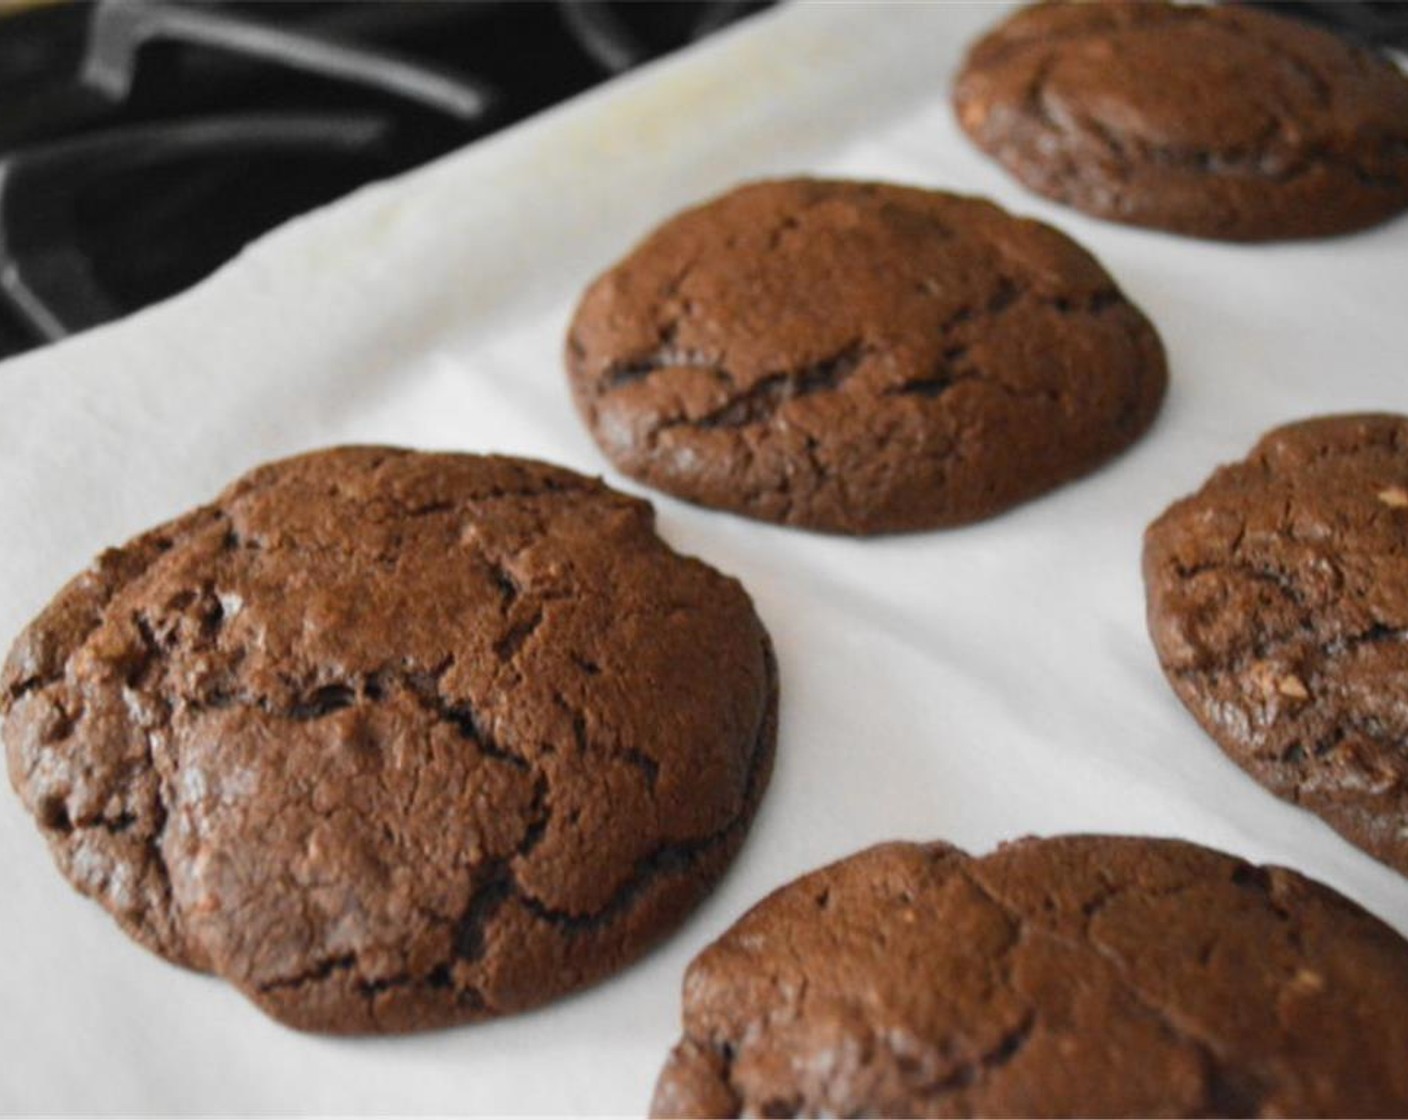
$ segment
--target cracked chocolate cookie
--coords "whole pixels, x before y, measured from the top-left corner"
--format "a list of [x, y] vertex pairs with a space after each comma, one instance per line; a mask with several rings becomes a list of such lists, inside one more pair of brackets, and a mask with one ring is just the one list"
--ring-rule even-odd
[[1141, 3], [1045, 4], [1019, 11], [972, 47], [954, 89], [958, 121], [971, 138], [1029, 189], [1098, 217], [1200, 237], [1240, 241], [1332, 236], [1378, 224], [1408, 207], [1408, 80], [1387, 59], [1294, 20], [1236, 6]]
[[1049, 226], [1019, 219], [982, 200], [882, 184], [797, 179], [748, 185], [670, 220], [588, 289], [570, 328], [566, 359], [576, 404], [605, 454], [625, 473], [677, 497], [769, 521], [825, 531], [865, 534], [955, 525], [987, 517], [1092, 469], [1134, 441], [1152, 423], [1167, 381], [1162, 346], [1152, 326], [1090, 255]]
[[1408, 943], [1381, 921], [1328, 888], [1282, 868], [1264, 868], [1185, 842], [1140, 838], [1076, 836], [1014, 842], [978, 859], [943, 843], [881, 845], [803, 877], [765, 899], [693, 961], [684, 984], [684, 1035], [661, 1074], [651, 1110], [657, 1116], [1401, 1116], [1408, 1108]]
[[1408, 875], [1408, 467], [1408, 416], [1347, 415], [1313, 419], [1271, 431], [1242, 462], [1219, 469], [1199, 492], [1176, 503], [1146, 530], [1143, 564], [1150, 631], [1165, 673], [1180, 699], [1229, 756], [1272, 792], [1318, 814], [1349, 840]]
[[223, 976], [273, 1017], [298, 1028], [343, 1033], [414, 1030], [491, 1017], [536, 1005], [620, 969], [681, 920], [721, 874], [741, 843], [771, 769], [777, 694], [770, 642], [740, 584], [672, 551], [654, 534], [652, 507], [576, 474], [529, 460], [347, 447], [261, 466], [207, 505], [103, 554], [20, 635], [0, 677], [0, 705], [11, 780], [74, 885], [103, 904], [133, 937], [174, 962]]

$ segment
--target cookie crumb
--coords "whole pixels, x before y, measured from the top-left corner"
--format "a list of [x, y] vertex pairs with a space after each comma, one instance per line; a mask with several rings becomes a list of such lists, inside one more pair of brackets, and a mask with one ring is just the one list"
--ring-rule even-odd
[[1390, 486], [1378, 492], [1378, 500], [1383, 504], [1395, 509], [1408, 508], [1408, 491], [1399, 486]]

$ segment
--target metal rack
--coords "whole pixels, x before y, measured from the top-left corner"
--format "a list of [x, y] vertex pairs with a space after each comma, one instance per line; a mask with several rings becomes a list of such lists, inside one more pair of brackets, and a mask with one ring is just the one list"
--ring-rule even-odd
[[174, 0], [100, 0], [22, 12], [0, 20], [0, 247], [0, 356], [56, 340], [124, 314], [194, 283], [265, 229], [367, 181], [396, 173], [500, 128], [767, 5], [756, 0], [718, 0], [679, 4], [618, 4], [597, 0], [518, 4], [480, 0], [450, 4], [357, 3], [197, 4]]

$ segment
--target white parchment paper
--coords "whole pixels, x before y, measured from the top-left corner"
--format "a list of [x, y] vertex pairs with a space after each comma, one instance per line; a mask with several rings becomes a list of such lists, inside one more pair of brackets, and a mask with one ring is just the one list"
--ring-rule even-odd
[[763, 894], [803, 871], [884, 838], [944, 838], [977, 851], [1030, 832], [1105, 831], [1181, 836], [1305, 871], [1332, 884], [1408, 933], [1408, 882], [1342, 841], [1315, 818], [1275, 800], [1223, 758], [1171, 696], [1145, 635], [1138, 549], [1146, 522], [1272, 425], [1320, 410], [1408, 409], [1408, 221], [1327, 243], [1253, 247], [1216, 245], [1102, 224], [1028, 195], [968, 146], [950, 117], [947, 92], [964, 46], [1002, 11], [988, 5], [793, 5], [401, 179], [370, 189], [275, 232], [197, 290], [114, 326], [0, 365], [0, 641], [6, 642], [97, 551], [206, 499], [254, 463], [325, 444], [364, 441], [538, 455], [635, 489], [606, 467], [572, 410], [559, 363], [565, 324], [581, 287], [666, 214], [751, 176], [802, 172], [883, 178], [982, 194], [1063, 228], [1091, 248], [1160, 328], [1171, 358], [1172, 391], [1151, 435], [1103, 472], [990, 522], [962, 530], [869, 541], [838, 540], [768, 527], [656, 497], [662, 532], [676, 546], [744, 579], [778, 645], [784, 702], [775, 776], [750, 840], [722, 886], [669, 942], [619, 978], [519, 1019], [417, 1037], [350, 1041], [300, 1036], [267, 1020], [221, 983], [170, 967], [128, 941], [99, 909], [66, 886], [14, 796], [0, 794], [0, 1103], [3, 1111], [640, 1113], [678, 1027], [680, 977], [689, 959]]

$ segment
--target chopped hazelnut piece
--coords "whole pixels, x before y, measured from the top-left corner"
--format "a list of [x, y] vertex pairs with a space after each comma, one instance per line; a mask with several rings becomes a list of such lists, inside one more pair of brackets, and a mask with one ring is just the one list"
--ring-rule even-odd
[[1306, 699], [1310, 696], [1304, 683], [1295, 674], [1286, 674], [1277, 683], [1277, 691], [1284, 696], [1296, 699]]
[[1293, 699], [1304, 700], [1309, 698], [1309, 692], [1304, 682], [1296, 674], [1284, 672], [1272, 662], [1259, 661], [1252, 664], [1249, 674], [1252, 682], [1261, 692], [1267, 695], [1276, 694]]
[[1392, 508], [1408, 508], [1408, 491], [1399, 486], [1390, 486], [1378, 492], [1377, 496], [1379, 501]]

